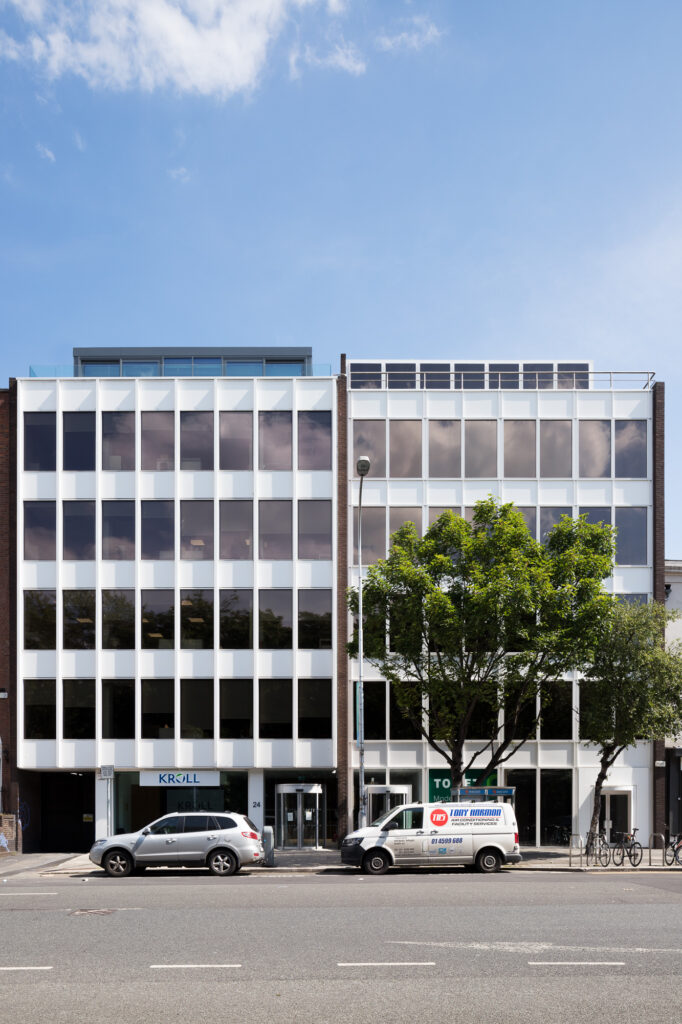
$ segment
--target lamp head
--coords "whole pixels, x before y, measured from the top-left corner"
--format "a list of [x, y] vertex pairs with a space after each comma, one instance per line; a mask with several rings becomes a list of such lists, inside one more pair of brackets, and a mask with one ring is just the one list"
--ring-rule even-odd
[[364, 455], [357, 458], [356, 469], [359, 477], [365, 477], [369, 472], [371, 464], [369, 457]]

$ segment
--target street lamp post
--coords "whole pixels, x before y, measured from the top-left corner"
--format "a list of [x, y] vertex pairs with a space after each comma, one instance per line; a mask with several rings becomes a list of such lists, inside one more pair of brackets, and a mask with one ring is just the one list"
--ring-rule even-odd
[[367, 824], [367, 796], [365, 784], [365, 748], [363, 666], [363, 599], [362, 556], [362, 495], [364, 478], [368, 473], [371, 465], [370, 460], [367, 456], [359, 456], [356, 465], [357, 472], [360, 479], [358, 513], [358, 551], [359, 573], [358, 604], [358, 647], [357, 718], [357, 741], [359, 757], [359, 804], [358, 827], [363, 829]]

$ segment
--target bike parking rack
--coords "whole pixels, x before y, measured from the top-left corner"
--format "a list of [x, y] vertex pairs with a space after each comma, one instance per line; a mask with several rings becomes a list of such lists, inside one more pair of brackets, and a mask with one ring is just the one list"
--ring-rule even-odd
[[585, 849], [581, 833], [571, 833], [569, 843], [569, 867], [572, 867], [572, 857], [574, 846], [573, 839], [577, 837], [580, 862], [580, 866], [582, 866], [582, 861]]
[[[665, 860], [665, 836], [661, 833], [651, 833], [648, 842], [648, 866], [652, 867], [652, 841], [656, 838], [660, 838], [661, 842], [661, 867], [667, 867]], [[674, 863], [669, 866], [674, 866]]]

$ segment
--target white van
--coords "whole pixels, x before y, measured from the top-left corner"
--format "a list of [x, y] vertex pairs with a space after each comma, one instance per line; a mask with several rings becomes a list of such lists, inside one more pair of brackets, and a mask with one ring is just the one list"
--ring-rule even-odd
[[392, 808], [369, 826], [352, 832], [344, 838], [341, 847], [342, 863], [361, 867], [368, 874], [382, 874], [391, 866], [474, 865], [478, 871], [486, 873], [497, 871], [502, 864], [519, 862], [522, 858], [519, 848], [518, 828], [513, 807], [506, 803], [480, 802], [476, 803], [411, 803]]

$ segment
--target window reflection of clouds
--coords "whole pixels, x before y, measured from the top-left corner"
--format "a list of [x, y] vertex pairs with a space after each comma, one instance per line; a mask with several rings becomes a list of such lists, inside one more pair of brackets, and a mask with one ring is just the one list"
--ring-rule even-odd
[[141, 412], [141, 455], [142, 471], [172, 471], [174, 467], [174, 413], [170, 411]]
[[391, 420], [389, 424], [390, 450], [390, 477], [395, 478], [419, 478], [422, 474], [422, 422], [409, 420]]
[[548, 534], [554, 526], [560, 522], [562, 515], [571, 516], [573, 510], [569, 507], [544, 507], [540, 509], [540, 537], [541, 543], [545, 543]]
[[580, 420], [579, 425], [579, 477], [596, 478], [603, 478], [611, 475], [611, 425], [609, 420]]
[[[386, 557], [386, 521], [384, 508], [370, 507], [362, 507], [362, 554], [363, 564], [367, 565], [379, 559]], [[358, 523], [358, 511], [356, 506], [353, 510], [354, 548], [354, 564], [358, 564], [358, 539], [357, 535]]]
[[616, 562], [620, 565], [647, 565], [647, 509], [643, 507], [631, 507], [627, 508], [615, 508], [615, 524], [617, 532], [616, 545]]
[[363, 421], [355, 420], [353, 426], [354, 448], [353, 475], [356, 475], [356, 464], [359, 457], [364, 455], [369, 457], [371, 464], [369, 476], [373, 478], [386, 476], [386, 425], [384, 420], [369, 420]]
[[303, 470], [330, 470], [332, 466], [332, 446], [331, 411], [299, 411], [298, 416], [298, 469]]
[[467, 420], [465, 424], [465, 474], [467, 478], [490, 478], [497, 477], [497, 421], [481, 420]]
[[220, 442], [220, 470], [253, 470], [252, 452], [253, 416], [251, 411], [221, 411], [219, 420]]
[[284, 471], [292, 469], [292, 411], [264, 411], [259, 413], [259, 469], [270, 471]]
[[572, 423], [568, 420], [542, 420], [540, 424], [540, 476], [544, 478], [559, 478], [572, 476]]
[[645, 420], [615, 420], [615, 477], [642, 478], [647, 476], [647, 424]]
[[418, 536], [422, 536], [422, 511], [421, 507], [391, 507], [389, 510], [389, 536], [391, 536], [407, 522], [414, 523]]
[[461, 420], [429, 420], [428, 424], [429, 436], [429, 476], [433, 478], [455, 478], [461, 476]]
[[259, 505], [259, 558], [270, 560], [290, 560], [292, 556], [292, 502], [288, 500], [260, 500]]
[[505, 420], [504, 425], [504, 470], [505, 476], [513, 478], [521, 478], [536, 477], [536, 424], [534, 420]]
[[330, 560], [332, 556], [332, 502], [327, 500], [301, 500], [298, 504], [298, 557], [303, 559], [320, 560]]

